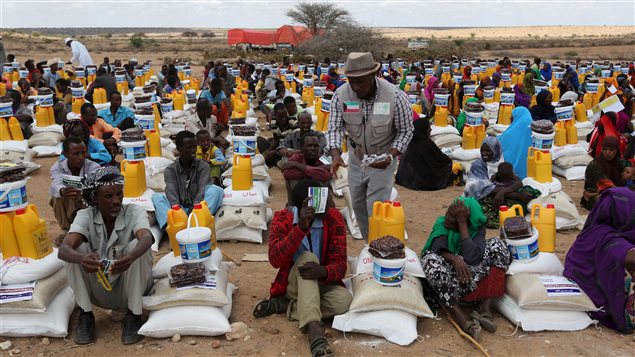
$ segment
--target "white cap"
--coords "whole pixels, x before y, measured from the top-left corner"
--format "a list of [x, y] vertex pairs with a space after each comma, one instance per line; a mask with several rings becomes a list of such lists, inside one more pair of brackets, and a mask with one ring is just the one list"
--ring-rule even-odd
[[67, 120], [71, 121], [76, 120], [82, 119], [80, 115], [73, 112], [69, 112], [67, 115]]
[[73, 39], [71, 37], [66, 37], [68, 38], [65, 38], [64, 42], [66, 45], [69, 41], [73, 41]]

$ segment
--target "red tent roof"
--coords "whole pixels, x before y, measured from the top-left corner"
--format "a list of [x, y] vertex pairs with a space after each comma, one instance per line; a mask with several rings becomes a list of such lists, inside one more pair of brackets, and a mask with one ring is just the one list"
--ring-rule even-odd
[[285, 25], [275, 30], [256, 30], [235, 28], [228, 31], [228, 44], [231, 45], [242, 44], [240, 43], [264, 46], [270, 46], [276, 44], [288, 44], [295, 45], [312, 37], [307, 28], [302, 26], [293, 26]]

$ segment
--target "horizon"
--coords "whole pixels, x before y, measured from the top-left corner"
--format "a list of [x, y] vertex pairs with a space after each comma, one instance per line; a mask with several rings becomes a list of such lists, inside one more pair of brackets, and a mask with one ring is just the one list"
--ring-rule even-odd
[[[285, 24], [295, 24], [284, 13], [295, 5], [298, 1], [286, 0], [182, 0], [178, 1], [168, 0], [1, 0], [0, 5], [0, 25], [3, 29], [58, 28], [212, 28], [220, 29], [239, 28], [276, 28]], [[324, 0], [350, 12], [352, 18], [362, 26], [380, 28], [483, 28], [565, 26], [635, 26], [635, 1], [630, 0], [423, 0]], [[37, 27], [22, 25], [27, 17], [30, 24], [42, 24]], [[43, 8], [47, 11], [32, 11]], [[126, 11], [119, 11], [124, 5]], [[208, 26], [211, 21], [215, 26]]]

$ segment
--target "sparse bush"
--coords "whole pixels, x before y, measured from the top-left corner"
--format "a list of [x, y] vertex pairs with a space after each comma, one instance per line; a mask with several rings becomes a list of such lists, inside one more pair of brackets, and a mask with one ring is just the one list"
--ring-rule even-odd
[[471, 39], [474, 40], [476, 35], [476, 33], [470, 33]]
[[112, 33], [105, 33], [100, 36], [106, 39], [110, 39], [112, 37]]
[[194, 37], [198, 37], [198, 33], [193, 31], [187, 31], [180, 34], [184, 37], [190, 38]]
[[363, 27], [353, 23], [342, 24], [315, 37], [299, 45], [298, 48], [299, 55], [312, 55], [317, 57], [344, 58], [349, 52], [372, 52], [375, 58], [380, 58], [383, 48], [387, 41], [373, 28]]
[[200, 37], [205, 38], [214, 38], [215, 36], [214, 32], [207, 32], [200, 35], [202, 36]]
[[32, 32], [31, 34], [32, 36], [38, 38], [36, 37], [40, 37], [41, 34], [38, 32]]
[[578, 56], [578, 53], [575, 51], [569, 51], [564, 53], [564, 56], [569, 58]]
[[491, 45], [490, 42], [486, 42], [485, 45], [485, 50], [489, 50], [491, 49]]
[[463, 39], [456, 39], [453, 41], [456, 46], [459, 47], [463, 45], [464, 41]]

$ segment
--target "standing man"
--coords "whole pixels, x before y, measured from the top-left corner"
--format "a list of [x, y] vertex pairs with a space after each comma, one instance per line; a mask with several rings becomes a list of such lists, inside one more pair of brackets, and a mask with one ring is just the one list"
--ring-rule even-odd
[[79, 67], [84, 68], [89, 65], [93, 65], [93, 60], [89, 54], [87, 49], [83, 44], [78, 41], [71, 38], [66, 38], [64, 41], [66, 45], [72, 50], [72, 56], [69, 62], [72, 63], [79, 63]]
[[[355, 215], [364, 239], [368, 239], [368, 215], [374, 202], [388, 200], [393, 186], [395, 168], [397, 164], [396, 157], [405, 151], [413, 135], [412, 111], [408, 96], [396, 86], [374, 76], [381, 65], [374, 61], [371, 53], [349, 53], [345, 73], [349, 82], [343, 85], [335, 92], [332, 100], [327, 135], [327, 147], [332, 157], [332, 172], [334, 176], [340, 166], [347, 167], [341, 156], [342, 138], [346, 130], [348, 135], [349, 159], [348, 181]], [[387, 154], [386, 158], [362, 169], [361, 164], [364, 157], [372, 155]]]

